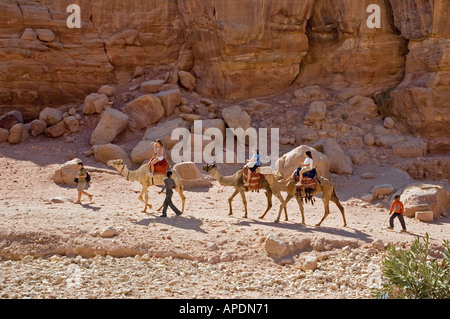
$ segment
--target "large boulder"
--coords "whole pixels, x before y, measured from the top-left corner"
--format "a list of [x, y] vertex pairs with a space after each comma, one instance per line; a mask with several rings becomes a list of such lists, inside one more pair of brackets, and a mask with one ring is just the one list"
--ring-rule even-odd
[[311, 147], [304, 145], [298, 147], [285, 154], [277, 160], [276, 165], [277, 169], [277, 173], [281, 174], [285, 178], [290, 177], [298, 166], [303, 163], [306, 157], [305, 152], [307, 151], [311, 151], [313, 157], [314, 163], [319, 175], [328, 179], [330, 171], [330, 160], [328, 156], [322, 153]]
[[8, 141], [9, 133], [10, 132], [6, 129], [2, 128], [0, 128], [0, 143], [3, 143]]
[[274, 234], [271, 234], [266, 238], [265, 243], [265, 247], [264, 247], [269, 256], [278, 257], [282, 257], [289, 253], [289, 244], [282, 240], [281, 238]]
[[103, 144], [107, 144], [113, 142], [120, 133], [126, 128], [128, 121], [129, 117], [125, 114], [118, 110], [109, 108], [104, 111], [98, 124], [91, 136], [90, 143], [92, 145]]
[[177, 172], [180, 177], [183, 187], [191, 188], [202, 187], [210, 186], [211, 184], [210, 180], [206, 179], [202, 174], [198, 167], [197, 167], [195, 163], [191, 162], [185, 162], [174, 165], [173, 169]]
[[340, 108], [341, 113], [348, 116], [357, 115], [361, 115], [369, 117], [376, 117], [378, 114], [378, 108], [373, 99], [367, 97], [356, 95], [344, 103]]
[[397, 143], [392, 145], [392, 148], [395, 155], [402, 158], [415, 158], [424, 156], [427, 152], [428, 148], [428, 144], [427, 141], [421, 138], [415, 138], [413, 139], [407, 140], [403, 142]]
[[45, 134], [50, 137], [56, 138], [61, 136], [65, 134], [66, 132], [66, 126], [64, 122], [65, 121], [62, 121], [45, 129]]
[[0, 119], [0, 128], [7, 129], [5, 130], [10, 130], [15, 124], [24, 122], [23, 119], [21, 112], [17, 111], [18, 110], [15, 110], [8, 112], [1, 116]]
[[35, 137], [43, 133], [47, 127], [47, 125], [45, 121], [38, 119], [34, 120], [30, 123], [30, 132], [33, 137]]
[[61, 165], [54, 173], [53, 177], [53, 181], [58, 184], [68, 185], [72, 185], [73, 186], [77, 184], [74, 181], [75, 176], [76, 176], [78, 171], [77, 164], [79, 162], [81, 162], [81, 160], [77, 158], [75, 158]]
[[251, 125], [251, 119], [248, 113], [242, 110], [240, 106], [239, 105], [235, 105], [230, 107], [229, 107], [222, 110], [222, 116], [228, 127], [233, 128], [241, 128], [246, 129], [250, 127]]
[[305, 122], [309, 123], [313, 123], [323, 121], [325, 118], [327, 107], [325, 103], [320, 101], [313, 101], [310, 105], [307, 113], [305, 117]]
[[437, 219], [441, 214], [445, 215], [449, 207], [449, 200], [446, 189], [442, 186], [438, 185], [421, 183], [414, 183], [407, 186], [402, 190], [396, 193], [393, 197], [398, 194], [401, 194], [401, 200], [404, 204], [405, 210], [405, 216], [410, 217], [416, 217], [417, 212], [433, 211], [433, 218]]
[[180, 105], [181, 101], [181, 93], [179, 89], [175, 89], [173, 90], [163, 91], [156, 94], [156, 96], [160, 99], [165, 111], [165, 116], [169, 116], [173, 113], [176, 106]]
[[63, 112], [60, 110], [53, 108], [48, 107], [41, 111], [41, 112], [39, 116], [39, 119], [45, 122], [46, 122], [47, 126], [52, 126], [58, 123], [63, 120]]
[[144, 135], [143, 140], [155, 141], [159, 139], [162, 141], [165, 149], [172, 149], [180, 140], [172, 140], [171, 136], [173, 131], [177, 128], [187, 128], [187, 122], [180, 118], [178, 118], [173, 120], [158, 124], [158, 125], [150, 127], [147, 129]]
[[10, 129], [8, 138], [8, 142], [11, 144], [17, 144], [22, 142], [26, 140], [28, 134], [23, 123], [17, 123]]
[[129, 116], [129, 126], [140, 130], [146, 128], [151, 125], [157, 123], [165, 114], [165, 110], [162, 104], [160, 99], [155, 95], [151, 94], [147, 94], [140, 97], [130, 102], [124, 107], [122, 109], [123, 112]]
[[85, 114], [90, 114], [101, 113], [107, 106], [109, 100], [107, 95], [103, 93], [91, 93], [85, 98], [83, 112]]
[[187, 90], [192, 91], [195, 89], [196, 84], [196, 80], [194, 76], [190, 73], [185, 71], [179, 71], [178, 74], [179, 80], [182, 86], [187, 89]]
[[[242, 128], [245, 131], [251, 127], [251, 119], [248, 113], [241, 109], [240, 105], [234, 105], [234, 106], [226, 108], [222, 110], [222, 116], [228, 127], [234, 129], [238, 129]], [[250, 130], [246, 132], [234, 131], [234, 134], [240, 142], [245, 141], [248, 146], [248, 141], [246, 136], [256, 141], [257, 137], [256, 130]]]
[[134, 147], [131, 153], [131, 161], [135, 164], [141, 165], [144, 161], [149, 160], [153, 155], [153, 149], [155, 142], [150, 140], [142, 140]]
[[122, 159], [125, 165], [131, 168], [132, 163], [128, 155], [123, 148], [117, 145], [113, 144], [103, 144], [101, 145], [94, 145], [93, 147], [94, 159], [98, 162], [106, 164], [109, 160]]
[[330, 138], [323, 140], [319, 140], [314, 146], [314, 148], [328, 156], [330, 159], [330, 172], [338, 174], [352, 174], [353, 172], [352, 161], [350, 157], [346, 155], [336, 140]]
[[142, 83], [140, 88], [142, 93], [147, 94], [152, 94], [157, 93], [159, 88], [166, 83], [165, 82], [164, 80], [152, 80], [150, 81], [149, 81]]

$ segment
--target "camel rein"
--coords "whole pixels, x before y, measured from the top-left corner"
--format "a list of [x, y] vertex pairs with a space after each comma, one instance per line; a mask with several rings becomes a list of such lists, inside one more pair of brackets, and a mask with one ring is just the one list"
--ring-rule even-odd
[[[122, 170], [121, 169], [120, 173], [121, 175], [124, 169], [125, 169], [125, 165], [123, 165]], [[129, 176], [130, 172], [129, 169], [127, 175], [126, 179], [129, 180]]]

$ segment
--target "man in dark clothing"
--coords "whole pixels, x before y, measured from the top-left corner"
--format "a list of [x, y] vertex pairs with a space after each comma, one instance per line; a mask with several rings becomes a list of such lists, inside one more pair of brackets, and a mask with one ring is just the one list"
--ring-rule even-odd
[[178, 216], [182, 214], [180, 210], [172, 203], [173, 190], [176, 186], [175, 182], [171, 177], [172, 173], [171, 171], [167, 171], [166, 178], [164, 178], [163, 183], [163, 187], [161, 191], [158, 193], [161, 194], [165, 189], [166, 191], [166, 197], [164, 203], [162, 214], [160, 217], [167, 217], [167, 209], [170, 205], [170, 207], [176, 214]]

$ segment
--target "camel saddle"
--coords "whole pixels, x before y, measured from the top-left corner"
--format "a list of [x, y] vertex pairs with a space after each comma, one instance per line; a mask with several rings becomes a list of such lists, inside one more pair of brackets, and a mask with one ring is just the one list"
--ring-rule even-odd
[[[251, 172], [250, 171], [251, 175], [249, 182], [248, 190], [258, 190], [260, 189], [259, 184], [260, 180], [264, 179], [264, 175], [259, 172], [260, 171], [254, 171], [256, 172]], [[243, 169], [243, 180], [244, 184], [246, 183], [246, 179], [245, 176], [247, 176], [247, 172], [250, 170], [245, 166]]]
[[[301, 198], [306, 203], [310, 202], [313, 206], [315, 201], [314, 199], [314, 195], [317, 184], [316, 179], [314, 178], [310, 178], [306, 176], [303, 176], [302, 180], [302, 184], [301, 186], [297, 186], [297, 197]], [[297, 184], [299, 180], [299, 177], [295, 175], [294, 179]]]
[[[168, 160], [167, 162], [166, 158], [163, 158], [163, 160], [157, 162], [154, 166], [154, 173], [157, 174], [166, 174], [170, 166]], [[150, 163], [148, 167], [150, 171]], [[149, 160], [151, 161], [150, 162], [154, 159], [153, 158]]]

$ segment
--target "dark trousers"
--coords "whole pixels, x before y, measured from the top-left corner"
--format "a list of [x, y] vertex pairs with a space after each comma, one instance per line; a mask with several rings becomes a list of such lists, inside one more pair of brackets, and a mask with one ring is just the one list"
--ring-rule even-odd
[[173, 204], [172, 199], [173, 193], [166, 193], [166, 197], [163, 206], [162, 216], [167, 216], [167, 208], [169, 207], [174, 211], [176, 215], [180, 215], [182, 214], [180, 210]]
[[405, 226], [404, 216], [402, 214], [398, 213], [393, 213], [390, 218], [389, 223], [390, 223], [390, 227], [394, 228], [394, 219], [397, 218], [400, 220], [401, 225], [404, 230], [406, 230], [406, 224]]

